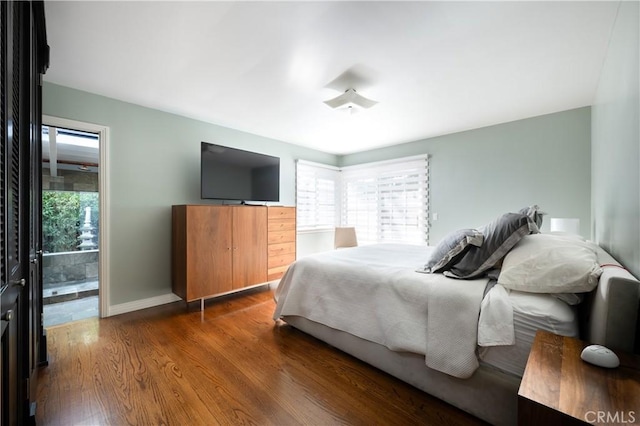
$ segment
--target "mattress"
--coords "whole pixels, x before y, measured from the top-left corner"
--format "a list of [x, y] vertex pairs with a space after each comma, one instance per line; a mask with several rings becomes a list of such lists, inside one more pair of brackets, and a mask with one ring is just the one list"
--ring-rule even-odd
[[[476, 315], [450, 315], [457, 312], [471, 312], [460, 308], [460, 302], [473, 290], [471, 285], [479, 286], [477, 309], [487, 280], [457, 280], [438, 274], [416, 274], [416, 267], [427, 258], [431, 247], [394, 244], [379, 244], [323, 253], [301, 259], [291, 266], [281, 281], [275, 294], [277, 302], [274, 319], [286, 316], [299, 316], [384, 346], [393, 351], [417, 353], [425, 356], [427, 366], [461, 378], [469, 377], [480, 362], [509, 374], [521, 377], [536, 330], [541, 329], [569, 336], [578, 336], [578, 320], [573, 308], [551, 295], [501, 291], [514, 310], [502, 311], [488, 322]], [[477, 347], [477, 337], [488, 330], [496, 331], [500, 338], [492, 340], [488, 348]], [[436, 287], [445, 292], [455, 292], [434, 302]], [[494, 346], [511, 340], [515, 338], [515, 346]], [[443, 333], [433, 332], [445, 322], [447, 327]], [[513, 316], [513, 329], [503, 326], [510, 321]], [[483, 308], [482, 312], [496, 312], [493, 307]], [[444, 302], [455, 301], [455, 308]], [[448, 338], [457, 332], [456, 339]], [[444, 367], [438, 364], [443, 359]]]
[[509, 298], [513, 307], [514, 328], [515, 336], [515, 344], [510, 346], [496, 346], [484, 348], [479, 348], [479, 356], [482, 364], [490, 366], [519, 377], [523, 375], [529, 352], [537, 330], [542, 329], [561, 335], [575, 337], [579, 336], [579, 322], [576, 308], [571, 306], [555, 297], [549, 294], [541, 294], [510, 291]]

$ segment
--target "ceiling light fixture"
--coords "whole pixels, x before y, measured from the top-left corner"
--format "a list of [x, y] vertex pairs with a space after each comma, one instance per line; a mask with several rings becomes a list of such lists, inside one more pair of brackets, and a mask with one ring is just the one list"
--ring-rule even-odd
[[378, 102], [367, 98], [357, 93], [355, 89], [347, 89], [344, 93], [332, 99], [324, 101], [325, 104], [334, 109], [346, 109], [352, 114], [361, 109], [367, 109], [377, 104]]

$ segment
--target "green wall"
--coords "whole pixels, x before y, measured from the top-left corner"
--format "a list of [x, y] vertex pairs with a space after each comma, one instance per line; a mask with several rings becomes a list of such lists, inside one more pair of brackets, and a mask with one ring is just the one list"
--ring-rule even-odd
[[438, 214], [438, 220], [432, 220], [431, 244], [435, 244], [449, 231], [460, 228], [480, 226], [502, 213], [537, 203], [553, 217], [580, 217], [584, 236], [590, 237], [590, 108], [582, 108], [340, 157], [80, 91], [46, 83], [43, 95], [43, 114], [108, 126], [110, 130], [108, 179], [110, 187], [110, 301], [113, 306], [170, 293], [170, 208], [171, 204], [202, 203], [199, 196], [199, 141], [225, 144], [281, 157], [281, 204], [293, 205], [295, 201], [295, 159], [299, 158], [332, 165], [350, 165], [424, 153], [430, 154], [431, 195], [431, 211]]
[[607, 56], [604, 63], [593, 108], [592, 126], [593, 178], [592, 194], [593, 208], [593, 230], [596, 241], [625, 265], [636, 277], [640, 277], [640, 93], [639, 85], [640, 77], [639, 65], [640, 61], [640, 17], [639, 2], [623, 2], [619, 4], [618, 13], [610, 41]]
[[[341, 166], [426, 153], [430, 155], [430, 191], [431, 223], [430, 244], [434, 245], [450, 231], [461, 228], [481, 226], [504, 212], [513, 211], [532, 204], [538, 204], [547, 214], [542, 230], [548, 230], [548, 217], [571, 217], [581, 219], [581, 235], [590, 238], [590, 169], [591, 165], [590, 146], [590, 107], [578, 109], [447, 135], [341, 157]], [[433, 213], [437, 213], [438, 219], [433, 221]]]
[[337, 158], [333, 155], [139, 106], [45, 82], [43, 90], [43, 114], [109, 127], [109, 167], [106, 171], [110, 189], [110, 204], [107, 208], [110, 216], [109, 238], [110, 242], [110, 290], [109, 297], [112, 306], [171, 293], [170, 270], [170, 205], [207, 202], [200, 199], [200, 141], [206, 141], [281, 157], [281, 205], [295, 205], [295, 158], [337, 165]]

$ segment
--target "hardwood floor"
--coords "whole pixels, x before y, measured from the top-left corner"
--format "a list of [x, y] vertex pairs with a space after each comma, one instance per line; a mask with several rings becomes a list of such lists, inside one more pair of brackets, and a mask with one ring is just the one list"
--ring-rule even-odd
[[208, 301], [204, 312], [199, 312], [199, 301], [188, 308], [181, 302], [104, 319], [90, 319], [48, 329], [49, 366], [40, 370], [36, 418], [38, 425], [220, 425], [237, 424], [266, 425], [443, 425], [476, 425], [482, 422], [281, 322], [275, 323], [271, 318], [275, 306], [271, 290], [260, 289], [239, 295]]

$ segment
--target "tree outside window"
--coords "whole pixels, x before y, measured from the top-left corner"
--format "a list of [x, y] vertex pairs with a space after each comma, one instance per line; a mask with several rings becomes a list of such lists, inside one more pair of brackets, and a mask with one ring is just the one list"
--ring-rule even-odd
[[94, 242], [98, 243], [99, 225], [99, 194], [95, 192], [47, 191], [42, 192], [42, 221], [43, 249], [45, 253], [53, 253], [78, 251], [80, 228], [85, 219], [85, 207], [91, 207], [91, 224], [94, 229], [92, 232], [95, 236]]

